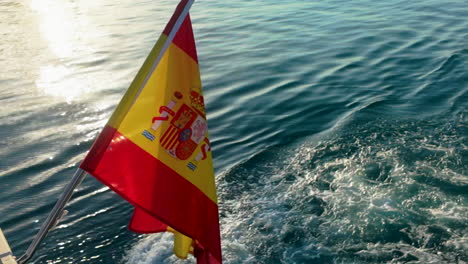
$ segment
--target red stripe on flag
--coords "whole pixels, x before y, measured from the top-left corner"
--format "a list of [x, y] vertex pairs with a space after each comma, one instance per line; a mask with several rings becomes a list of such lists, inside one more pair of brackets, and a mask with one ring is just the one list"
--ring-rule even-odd
[[98, 137], [92, 146], [86, 157], [80, 165], [80, 169], [81, 168], [86, 171], [93, 171], [97, 166], [105, 152], [113, 137], [116, 130], [112, 127], [106, 125], [103, 129]]
[[163, 32], [164, 34], [169, 35], [173, 28], [178, 18], [179, 18], [188, 2], [188, 0], [182, 0], [178, 5], [175, 10], [174, 13], [166, 26]]
[[[194, 38], [193, 36], [193, 32], [189, 15], [187, 13], [187, 17], [184, 20], [181, 26], [175, 36], [173, 43], [180, 47], [183, 50], [198, 63], [197, 55], [196, 51]], [[182, 0], [178, 5], [173, 15], [163, 31], [163, 33], [169, 36], [178, 18], [179, 18], [188, 2], [188, 0]]]
[[188, 14], [178, 31], [174, 38], [173, 43], [183, 50], [185, 53], [191, 57], [198, 63], [197, 53], [192, 26], [190, 18], [190, 14], [189, 16]]
[[[103, 131], [114, 136], [108, 146], [96, 146], [106, 150], [101, 156], [99, 162], [95, 162], [90, 158], [80, 166], [136, 207], [140, 209], [185, 235], [195, 239], [221, 263], [221, 255], [218, 210], [217, 204], [211, 200], [195, 186], [176, 172], [129, 140], [112, 127], [106, 126]], [[146, 227], [150, 233], [155, 226], [140, 226], [140, 232], [145, 232]], [[98, 139], [95, 145], [99, 143]]]
[[140, 233], [154, 233], [163, 232], [167, 231], [167, 225], [158, 220], [147, 213], [146, 213], [141, 209], [137, 207], [135, 207], [129, 226], [129, 229], [135, 232]]

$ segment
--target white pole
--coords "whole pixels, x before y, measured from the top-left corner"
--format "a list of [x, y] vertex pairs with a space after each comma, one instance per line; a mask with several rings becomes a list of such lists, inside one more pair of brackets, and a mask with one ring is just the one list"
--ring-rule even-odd
[[71, 181], [66, 187], [63, 193], [48, 216], [46, 220], [39, 231], [24, 255], [19, 258], [18, 261], [19, 264], [24, 264], [32, 257], [40, 243], [41, 243], [50, 230], [55, 226], [57, 222], [61, 217], [63, 213], [65, 205], [70, 199], [72, 195], [75, 188], [81, 183], [83, 179], [86, 175], [86, 172], [80, 168], [78, 168], [73, 177]]

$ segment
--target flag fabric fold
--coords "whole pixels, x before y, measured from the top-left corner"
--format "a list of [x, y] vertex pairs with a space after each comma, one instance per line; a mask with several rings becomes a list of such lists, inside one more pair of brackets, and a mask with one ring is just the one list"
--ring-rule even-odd
[[136, 207], [129, 225], [130, 230], [140, 233], [170, 232], [174, 233], [174, 253], [181, 258], [186, 258], [189, 252], [197, 258], [197, 263], [222, 263], [220, 239], [218, 210], [210, 144], [196, 49], [190, 17], [187, 12], [194, 0], [182, 0], [159, 39], [110, 119], [93, 145], [90, 151], [80, 167], [95, 177]]

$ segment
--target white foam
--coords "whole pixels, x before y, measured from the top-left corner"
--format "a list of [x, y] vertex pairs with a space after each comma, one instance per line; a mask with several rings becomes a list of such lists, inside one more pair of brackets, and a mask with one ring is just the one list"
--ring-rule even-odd
[[174, 256], [173, 251], [173, 238], [172, 234], [168, 233], [164, 233], [162, 234], [146, 235], [142, 236], [142, 239], [129, 251], [124, 259], [125, 263], [138, 264], [165, 263], [187, 263], [182, 260], [178, 259]]
[[[434, 157], [426, 153], [421, 156], [412, 152], [422, 148], [414, 137], [431, 138], [432, 130], [419, 129], [416, 135], [409, 133], [413, 128], [406, 124], [402, 130], [382, 138], [379, 132], [365, 131], [346, 138], [339, 137], [278, 149], [267, 150], [232, 168], [218, 178], [218, 188], [220, 199], [223, 256], [225, 263], [301, 263], [314, 262], [360, 263], [390, 262], [427, 263], [450, 263], [457, 260], [457, 256], [467, 251], [467, 232], [452, 226], [463, 225], [463, 221], [468, 218], [466, 204], [463, 199], [434, 186], [430, 179], [451, 180], [445, 176], [454, 175], [455, 171], [439, 165], [447, 163], [458, 153], [450, 150], [453, 142], [440, 141], [436, 149], [427, 151], [444, 152]], [[171, 262], [171, 241], [146, 238], [139, 242], [129, 255], [129, 263]], [[422, 170], [429, 179], [428, 183], [421, 176]]]

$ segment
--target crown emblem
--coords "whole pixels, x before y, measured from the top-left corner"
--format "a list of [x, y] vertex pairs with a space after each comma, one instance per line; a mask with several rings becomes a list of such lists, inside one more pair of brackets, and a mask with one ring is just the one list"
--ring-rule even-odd
[[191, 106], [202, 116], [205, 118], [205, 108], [203, 96], [198, 93], [194, 91], [191, 91], [190, 98], [191, 102]]

